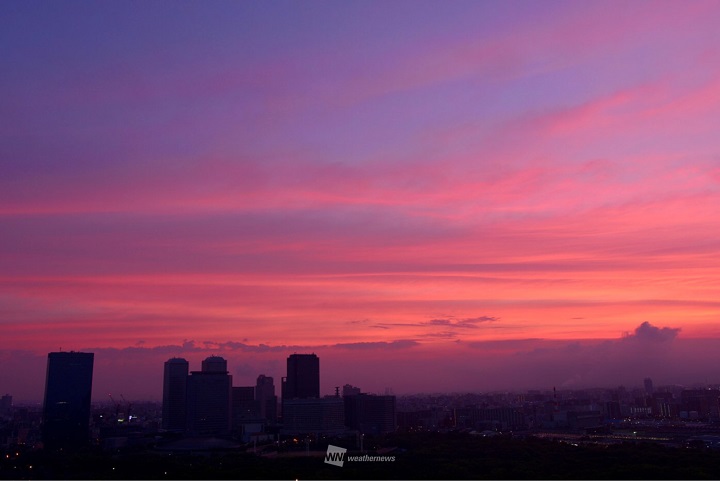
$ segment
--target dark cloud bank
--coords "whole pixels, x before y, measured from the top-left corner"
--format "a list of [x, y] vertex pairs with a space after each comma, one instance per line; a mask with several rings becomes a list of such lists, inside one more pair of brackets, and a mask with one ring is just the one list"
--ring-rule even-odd
[[[85, 351], [96, 352], [94, 398], [102, 401], [111, 392], [138, 399], [160, 399], [163, 362], [172, 357], [184, 357], [190, 361], [192, 370], [198, 370], [203, 358], [215, 354], [227, 358], [236, 385], [252, 385], [258, 373], [274, 376], [277, 384], [284, 373], [286, 356], [295, 352], [315, 352], [321, 357], [322, 391], [330, 394], [334, 386], [350, 383], [376, 393], [389, 386], [397, 393], [455, 391], [485, 391], [519, 389], [536, 389], [631, 386], [640, 385], [644, 377], [652, 377], [657, 385], [668, 384], [720, 383], [720, 339], [685, 339], [679, 336], [680, 328], [660, 327], [645, 322], [619, 339], [570, 341], [533, 339], [468, 342], [453, 340], [426, 342], [419, 339], [404, 339], [388, 341], [343, 343], [328, 345], [269, 345], [235, 341], [184, 341], [175, 345], [145, 347], [143, 343], [122, 349], [88, 347]], [[0, 351], [0, 359], [4, 366], [0, 380], [0, 389], [11, 394], [18, 400], [41, 400], [44, 382], [46, 355], [24, 351]]]

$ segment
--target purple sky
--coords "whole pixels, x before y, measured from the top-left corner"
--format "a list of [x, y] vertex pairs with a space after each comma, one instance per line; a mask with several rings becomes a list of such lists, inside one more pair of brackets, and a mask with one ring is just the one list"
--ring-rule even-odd
[[720, 210], [720, 2], [345, 1], [341, 2], [212, 1], [8, 1], [0, 2], [0, 347], [0, 390], [23, 400], [41, 399], [46, 352], [72, 349], [96, 352], [95, 398], [104, 399], [108, 390], [137, 398], [159, 398], [163, 362], [173, 356], [186, 356], [195, 368], [210, 354], [226, 356], [237, 385], [250, 385], [260, 373], [281, 378], [288, 353], [317, 352], [321, 359], [323, 392], [348, 382], [370, 391], [403, 392], [631, 384], [652, 376], [656, 383], [720, 382]]

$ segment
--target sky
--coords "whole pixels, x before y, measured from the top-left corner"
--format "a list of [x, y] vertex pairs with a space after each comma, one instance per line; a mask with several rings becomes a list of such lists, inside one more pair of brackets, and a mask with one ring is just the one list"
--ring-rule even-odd
[[253, 385], [259, 373], [273, 376], [278, 386], [288, 354], [314, 352], [320, 357], [323, 395], [348, 382], [367, 391], [397, 393], [634, 385], [651, 376], [656, 384], [720, 383], [720, 63], [719, 1], [354, 1], [6, 1], [0, 2], [0, 390], [21, 401], [42, 399], [47, 353], [62, 349], [95, 352], [94, 399], [104, 400], [110, 392], [138, 399], [160, 399], [163, 362], [174, 356], [188, 358], [194, 371], [210, 354], [226, 357], [235, 385]]

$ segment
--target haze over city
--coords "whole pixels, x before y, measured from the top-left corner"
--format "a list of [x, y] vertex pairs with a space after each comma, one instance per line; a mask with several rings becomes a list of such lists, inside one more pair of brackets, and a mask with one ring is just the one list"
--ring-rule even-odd
[[0, 4], [0, 173], [0, 390], [19, 400], [41, 400], [48, 351], [94, 351], [93, 398], [105, 400], [109, 391], [140, 399], [160, 399], [164, 361], [178, 355], [197, 365], [209, 355], [222, 355], [238, 385], [251, 385], [259, 373], [281, 378], [288, 354], [316, 352], [321, 359], [321, 394], [350, 382], [370, 392], [421, 392], [638, 385], [648, 376], [658, 384], [720, 383], [720, 136], [720, 2], [407, 1], [383, 2], [89, 2], [5, 1]]

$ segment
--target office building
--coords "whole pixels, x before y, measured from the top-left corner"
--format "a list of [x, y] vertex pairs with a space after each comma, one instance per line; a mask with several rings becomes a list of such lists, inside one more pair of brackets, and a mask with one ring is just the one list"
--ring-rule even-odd
[[217, 356], [211, 356], [202, 361], [201, 366], [202, 372], [214, 372], [227, 373], [227, 362], [224, 358]]
[[12, 397], [9, 393], [0, 398], [0, 417], [10, 417], [12, 410]]
[[342, 393], [343, 397], [353, 395], [361, 394], [361, 389], [358, 387], [353, 386], [349, 384], [344, 384]]
[[345, 428], [344, 415], [344, 403], [341, 397], [330, 396], [323, 398], [288, 399], [283, 402], [283, 433], [295, 435], [306, 434], [338, 434], [344, 432]]
[[89, 439], [90, 404], [91, 400], [94, 354], [77, 352], [54, 352], [48, 354], [42, 424], [42, 436], [45, 449], [64, 449], [80, 447], [87, 444]]
[[621, 404], [617, 401], [609, 401], [604, 403], [604, 413], [606, 417], [611, 420], [618, 420], [622, 418]]
[[217, 436], [229, 433], [231, 428], [232, 377], [227, 370], [227, 362], [221, 357], [212, 356], [202, 362], [203, 371], [193, 371], [187, 379], [187, 430], [191, 435], [210, 436]]
[[179, 358], [173, 358], [164, 363], [163, 401], [162, 414], [162, 428], [169, 431], [180, 432], [185, 431], [187, 419], [186, 404], [187, 390], [187, 383], [189, 371], [189, 363], [185, 359]]
[[653, 382], [651, 378], [645, 378], [644, 381], [644, 386], [646, 395], [651, 396], [653, 395], [654, 391]]
[[235, 428], [240, 424], [247, 421], [252, 420], [256, 421], [260, 419], [260, 412], [258, 404], [255, 398], [255, 386], [242, 386], [240, 387], [232, 387], [232, 406], [233, 428]]
[[696, 419], [714, 422], [720, 420], [720, 390], [716, 389], [686, 389], [681, 392], [680, 405], [681, 412], [680, 414], [682, 418]]
[[345, 423], [348, 428], [357, 430], [364, 434], [372, 434], [376, 435], [390, 433], [396, 431], [396, 400], [395, 396], [381, 396], [361, 393], [343, 396], [345, 412]]
[[273, 378], [265, 375], [260, 375], [257, 379], [255, 390], [255, 400], [257, 401], [259, 410], [260, 417], [273, 425], [277, 420], [277, 397], [275, 394], [275, 390]]
[[282, 387], [282, 393], [283, 401], [291, 399], [299, 399], [320, 398], [320, 379], [319, 358], [314, 354], [291, 354], [287, 360], [287, 377], [283, 380]]

